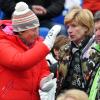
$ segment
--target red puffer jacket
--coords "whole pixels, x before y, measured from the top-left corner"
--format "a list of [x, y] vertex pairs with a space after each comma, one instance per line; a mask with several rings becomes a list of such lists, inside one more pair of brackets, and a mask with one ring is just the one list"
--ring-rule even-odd
[[[49, 68], [45, 59], [43, 59], [49, 51], [48, 49], [42, 42], [38, 43], [37, 43], [30, 49], [23, 44], [20, 39], [16, 36], [10, 36], [2, 32], [4, 31], [0, 30], [0, 100], [40, 100], [39, 94], [38, 93], [39, 85], [41, 78], [45, 77], [46, 76], [50, 73]], [[38, 42], [41, 40], [39, 39], [35, 40]]]

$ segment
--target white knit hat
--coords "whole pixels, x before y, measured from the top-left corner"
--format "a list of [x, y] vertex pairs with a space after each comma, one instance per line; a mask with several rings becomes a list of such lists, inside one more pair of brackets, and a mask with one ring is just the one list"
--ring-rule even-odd
[[24, 2], [21, 2], [17, 3], [15, 7], [15, 11], [13, 12], [12, 19], [13, 31], [15, 32], [19, 32], [27, 30], [33, 28], [38, 27], [40, 25], [39, 22], [38, 18], [37, 17], [32, 10], [29, 9], [28, 5]]

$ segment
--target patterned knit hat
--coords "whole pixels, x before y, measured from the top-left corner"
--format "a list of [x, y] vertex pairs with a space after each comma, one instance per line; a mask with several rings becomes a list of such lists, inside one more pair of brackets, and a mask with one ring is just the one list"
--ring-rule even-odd
[[13, 12], [12, 19], [13, 31], [15, 32], [19, 32], [34, 28], [39, 26], [39, 21], [37, 17], [32, 10], [29, 9], [28, 5], [24, 2], [20, 2], [18, 3], [17, 3], [15, 7], [15, 11]]

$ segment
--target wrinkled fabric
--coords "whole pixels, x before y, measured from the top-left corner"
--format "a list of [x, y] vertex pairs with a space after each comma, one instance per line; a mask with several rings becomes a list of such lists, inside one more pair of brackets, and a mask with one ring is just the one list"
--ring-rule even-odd
[[41, 79], [46, 76], [50, 73], [49, 68], [45, 59], [44, 58], [49, 51], [47, 47], [40, 41], [43, 41], [39, 38], [37, 38], [35, 43], [34, 43], [32, 48], [27, 47], [16, 35], [11, 35], [5, 34], [1, 29], [0, 32], [0, 100], [40, 100], [40, 97], [38, 92], [39, 88], [39, 84]]

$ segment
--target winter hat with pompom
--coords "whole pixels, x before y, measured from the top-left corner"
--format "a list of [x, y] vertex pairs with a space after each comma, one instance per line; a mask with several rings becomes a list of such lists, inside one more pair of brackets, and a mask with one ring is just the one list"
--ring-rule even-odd
[[12, 19], [13, 31], [15, 32], [19, 32], [34, 28], [38, 27], [39, 25], [39, 21], [37, 17], [32, 10], [29, 9], [28, 5], [24, 2], [20, 2], [16, 4], [15, 9], [15, 10], [12, 15]]

